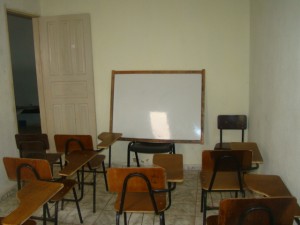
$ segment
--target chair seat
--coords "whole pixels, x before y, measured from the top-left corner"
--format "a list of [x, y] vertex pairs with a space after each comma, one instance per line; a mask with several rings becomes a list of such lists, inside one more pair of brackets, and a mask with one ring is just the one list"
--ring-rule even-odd
[[[154, 211], [152, 203], [150, 197], [149, 193], [143, 192], [127, 192], [125, 198], [126, 199], [124, 205], [124, 211], [129, 212], [138, 212], [153, 213]], [[166, 209], [167, 205], [166, 193], [159, 193], [155, 194], [155, 200], [157, 204], [158, 210], [158, 212], [162, 212]], [[119, 192], [115, 205], [115, 210], [119, 212], [121, 199], [121, 194]]]
[[218, 225], [218, 215], [212, 215], [208, 217], [207, 217], [206, 221], [207, 225]]
[[89, 166], [90, 164], [91, 169], [97, 169], [102, 167], [102, 163], [105, 159], [105, 155], [96, 155], [93, 159], [89, 161]]
[[62, 153], [47, 153], [46, 156], [47, 161], [51, 164], [57, 162], [59, 159], [60, 161], [60, 159], [62, 155]]
[[[238, 178], [236, 172], [218, 172], [215, 178], [215, 180], [213, 186], [213, 190], [216, 191], [222, 191], [226, 190], [239, 191], [240, 189]], [[202, 189], [206, 190], [210, 190], [209, 189], [210, 182], [212, 178], [213, 172], [209, 171], [201, 171], [200, 174], [200, 178], [202, 186]]]
[[223, 141], [222, 146], [221, 148], [221, 143], [217, 143], [214, 148], [214, 150], [231, 150], [230, 145], [230, 143], [226, 142], [225, 144]]
[[77, 183], [75, 180], [65, 179], [60, 181], [57, 183], [62, 183], [64, 186], [61, 190], [50, 199], [51, 202], [54, 202], [61, 201], [64, 197]]
[[171, 152], [172, 150], [172, 144], [168, 143], [153, 143], [139, 142], [135, 142], [134, 144], [130, 146], [129, 150], [132, 151], [134, 151], [140, 153], [164, 153]]

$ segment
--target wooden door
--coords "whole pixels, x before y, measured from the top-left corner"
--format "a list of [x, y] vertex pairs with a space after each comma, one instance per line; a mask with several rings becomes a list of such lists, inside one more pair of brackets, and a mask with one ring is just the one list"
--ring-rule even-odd
[[92, 60], [92, 51], [90, 18], [88, 14], [75, 15], [48, 17], [40, 17], [33, 20], [38, 87], [41, 117], [42, 132], [49, 134], [50, 149], [54, 149], [54, 134], [91, 134], [95, 142], [96, 138], [96, 126], [93, 67]]

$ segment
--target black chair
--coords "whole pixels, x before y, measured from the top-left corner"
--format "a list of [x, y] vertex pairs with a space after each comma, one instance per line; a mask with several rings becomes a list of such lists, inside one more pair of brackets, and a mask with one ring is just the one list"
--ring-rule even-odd
[[138, 167], [140, 167], [139, 159], [138, 157], [138, 153], [150, 154], [161, 153], [166, 153], [175, 154], [175, 144], [173, 143], [157, 143], [143, 142], [139, 142], [133, 141], [128, 144], [127, 157], [127, 167], [130, 167], [130, 153], [133, 152], [135, 153], [136, 161]]
[[37, 134], [16, 134], [15, 137], [17, 148], [19, 149], [20, 157], [25, 158], [46, 159], [50, 164], [52, 173], [53, 173], [53, 166], [54, 164], [58, 164], [62, 170], [62, 153], [57, 152], [55, 153], [47, 152], [48, 149], [49, 151], [49, 142], [47, 134], [41, 134], [35, 133]]
[[229, 147], [227, 143], [223, 143], [223, 130], [240, 130], [241, 132], [241, 142], [244, 142], [244, 132], [247, 128], [247, 116], [245, 115], [219, 115], [218, 118], [218, 128], [220, 132], [220, 142], [215, 145], [215, 149], [229, 149]]
[[294, 214], [296, 207], [296, 199], [293, 197], [288, 197], [280, 196], [282, 197], [264, 198], [256, 198], [234, 199], [226, 199], [221, 201], [220, 206], [219, 215], [212, 215], [207, 218], [207, 225], [256, 225], [260, 224], [269, 225], [293, 225], [293, 220]]

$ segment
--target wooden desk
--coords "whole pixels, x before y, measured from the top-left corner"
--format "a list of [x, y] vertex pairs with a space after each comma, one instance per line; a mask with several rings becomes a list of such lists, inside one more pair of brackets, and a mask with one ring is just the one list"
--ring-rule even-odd
[[154, 154], [153, 159], [153, 164], [157, 165], [161, 167], [165, 168], [167, 175], [167, 181], [172, 183], [183, 182], [183, 158], [182, 154]]
[[68, 163], [60, 172], [59, 170], [59, 175], [67, 177], [67, 176], [71, 176], [80, 169], [98, 154], [96, 151], [82, 150], [84, 151], [79, 150], [81, 151], [74, 151], [65, 157], [65, 159]]
[[256, 164], [261, 164], [263, 163], [263, 159], [260, 152], [258, 147], [256, 143], [254, 142], [230, 142], [229, 144], [229, 148], [232, 150], [252, 150], [253, 154], [252, 155], [252, 162]]
[[[280, 177], [281, 176], [274, 175], [252, 174], [245, 174], [244, 176], [244, 180], [246, 185], [248, 189], [256, 193], [269, 197], [288, 196], [292, 196], [292, 195]], [[300, 213], [300, 206], [298, 205], [297, 204], [297, 209], [295, 213], [295, 220], [299, 225]]]
[[121, 139], [122, 133], [114, 133], [108, 132], [104, 132], [98, 135], [98, 139], [102, 142], [97, 145], [97, 149], [102, 150], [108, 148], [109, 148], [109, 167], [111, 167], [111, 148], [112, 144], [116, 142], [120, 137]]
[[19, 206], [12, 212], [2, 220], [2, 225], [16, 225], [21, 224], [27, 220], [31, 215], [48, 201], [52, 197], [60, 190], [63, 188], [63, 184], [59, 183], [42, 181], [35, 180], [37, 181], [32, 181], [24, 186], [22, 189], [17, 192], [17, 197], [20, 202]]

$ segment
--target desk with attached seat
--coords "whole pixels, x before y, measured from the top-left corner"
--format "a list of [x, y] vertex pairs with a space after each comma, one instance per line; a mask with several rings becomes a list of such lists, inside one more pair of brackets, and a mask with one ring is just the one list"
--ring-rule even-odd
[[63, 184], [59, 183], [42, 181], [32, 181], [27, 184], [20, 190], [17, 193], [17, 197], [20, 202], [19, 206], [12, 212], [2, 220], [2, 224], [4, 225], [21, 224], [25, 221], [37, 210], [51, 199], [57, 192], [63, 188]]
[[102, 150], [106, 149], [107, 147], [109, 150], [109, 167], [111, 167], [111, 148], [112, 144], [116, 142], [117, 140], [121, 138], [122, 134], [123, 133], [114, 133], [108, 132], [104, 132], [98, 135], [98, 139], [102, 142], [97, 145], [97, 149]]
[[[269, 197], [288, 196], [292, 196], [292, 195], [280, 177], [280, 176], [275, 175], [253, 174], [245, 174], [244, 176], [244, 180], [246, 185], [248, 189], [256, 193]], [[294, 218], [298, 225], [300, 224], [300, 207], [298, 204], [297, 206]]]

